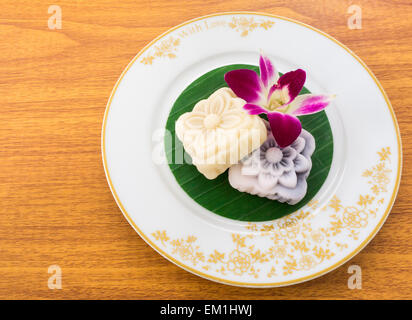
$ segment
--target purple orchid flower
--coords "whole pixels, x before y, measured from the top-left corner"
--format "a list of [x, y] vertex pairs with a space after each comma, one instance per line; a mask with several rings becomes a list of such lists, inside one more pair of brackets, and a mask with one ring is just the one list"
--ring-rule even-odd
[[252, 70], [246, 69], [241, 69], [230, 71], [225, 74], [225, 80], [229, 86], [237, 96], [243, 99], [247, 102], [243, 107], [250, 115], [255, 115], [263, 113], [267, 114], [271, 129], [275, 139], [279, 146], [283, 148], [292, 144], [301, 133], [302, 127], [300, 122], [297, 116], [311, 114], [321, 111], [328, 106], [333, 96], [308, 94], [298, 95], [302, 89], [306, 79], [306, 71], [299, 69], [286, 73], [280, 77], [277, 71], [270, 60], [262, 54], [259, 61], [260, 71], [260, 76]]

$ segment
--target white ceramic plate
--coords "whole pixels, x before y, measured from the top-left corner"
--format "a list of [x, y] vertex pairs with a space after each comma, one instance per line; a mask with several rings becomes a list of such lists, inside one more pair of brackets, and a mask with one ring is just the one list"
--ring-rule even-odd
[[[401, 167], [401, 144], [397, 122], [389, 101], [380, 84], [363, 62], [343, 45], [326, 34], [305, 24], [282, 17], [256, 13], [222, 13], [203, 17], [186, 22], [168, 31], [147, 45], [132, 61], [120, 77], [109, 100], [104, 119], [102, 137], [103, 162], [109, 185], [118, 204], [126, 218], [143, 239], [162, 255], [179, 266], [202, 277], [233, 285], [260, 287], [280, 286], [297, 283], [317, 277], [339, 266], [355, 255], [372, 239], [386, 219], [394, 202], [400, 181]], [[163, 147], [162, 132], [171, 107], [184, 88], [201, 75], [217, 67], [236, 63], [257, 64], [260, 49], [274, 61], [280, 73], [302, 67], [308, 74], [305, 86], [313, 93], [332, 93], [338, 95], [327, 111], [334, 137], [334, 155], [330, 172], [323, 186], [313, 200], [299, 211], [277, 220], [260, 223], [245, 223], [224, 218], [208, 211], [189, 198], [176, 182], [165, 161], [160, 164]]]

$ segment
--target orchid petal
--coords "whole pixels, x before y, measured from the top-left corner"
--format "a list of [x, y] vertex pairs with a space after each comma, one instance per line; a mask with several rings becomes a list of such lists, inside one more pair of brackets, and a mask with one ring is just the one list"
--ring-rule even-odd
[[267, 100], [263, 98], [264, 88], [263, 84], [258, 74], [252, 70], [246, 69], [240, 69], [227, 72], [224, 77], [226, 82], [236, 95], [249, 103], [261, 104]]
[[287, 112], [296, 116], [301, 115], [312, 114], [321, 111], [328, 106], [330, 102], [333, 98], [333, 96], [327, 95], [319, 95], [306, 94], [298, 96], [287, 108]]
[[243, 106], [244, 109], [247, 110], [250, 115], [257, 115], [263, 113], [267, 113], [269, 112], [265, 109], [255, 104], [252, 104], [248, 103]]
[[306, 72], [301, 69], [297, 69], [297, 70], [285, 73], [284, 75], [279, 78], [278, 83], [271, 87], [269, 93], [269, 100], [280, 100], [281, 104], [288, 104], [292, 102], [298, 95], [302, 89], [306, 79]]
[[268, 114], [268, 118], [273, 135], [278, 145], [282, 148], [286, 147], [293, 143], [297, 138], [300, 134], [302, 129], [300, 121], [295, 117], [291, 115], [279, 113], [280, 112], [273, 112]]
[[272, 63], [269, 58], [262, 54], [261, 55], [259, 61], [260, 72], [260, 76], [263, 84], [266, 88], [269, 88], [274, 85], [278, 81], [279, 77], [279, 75], [277, 71]]

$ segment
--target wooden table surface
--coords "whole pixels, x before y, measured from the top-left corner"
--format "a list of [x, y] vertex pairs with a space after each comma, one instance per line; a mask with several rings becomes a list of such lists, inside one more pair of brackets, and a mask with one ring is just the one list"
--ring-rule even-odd
[[[412, 185], [411, 154], [412, 118], [408, 113], [412, 107], [412, 0], [361, 0], [357, 1], [327, 0], [319, 1], [297, 0], [240, 0], [224, 1], [208, 0], [174, 1], [169, 0], [85, 1], [3, 0], [0, 5], [0, 205], [0, 299], [144, 299], [157, 298], [186, 299], [325, 299], [412, 298], [412, 217], [411, 213]], [[117, 79], [128, 63], [143, 46], [169, 28], [200, 15], [233, 10], [261, 11], [297, 19], [325, 31], [345, 44], [361, 57], [380, 80], [392, 103], [398, 119], [403, 140], [404, 162], [403, 176], [398, 197], [389, 218], [375, 239], [356, 257], [336, 270], [318, 279], [289, 287], [269, 289], [253, 289], [232, 287], [205, 280], [180, 269], [157, 254], [130, 227], [118, 208], [107, 185], [101, 159], [100, 139], [102, 119], [108, 98]], [[352, 30], [347, 27], [348, 6], [356, 3], [362, 7], [362, 30]], [[351, 263], [362, 267], [362, 290], [348, 290], [348, 267]], [[62, 271], [62, 290], [48, 289], [49, 265], [59, 265]], [[62, 10], [62, 29], [49, 30], [49, 5], [59, 5]]]

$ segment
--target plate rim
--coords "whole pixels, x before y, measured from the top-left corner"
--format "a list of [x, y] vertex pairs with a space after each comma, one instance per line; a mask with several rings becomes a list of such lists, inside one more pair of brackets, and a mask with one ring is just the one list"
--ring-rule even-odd
[[[391, 103], [381, 84], [373, 73], [369, 68], [354, 52], [332, 36], [312, 26], [294, 19], [269, 13], [249, 11], [228, 11], [209, 14], [185, 21], [169, 29], [155, 38], [142, 48], [127, 65], [117, 80], [112, 90], [105, 109], [102, 126], [101, 137], [101, 147], [103, 167], [108, 184], [116, 203], [127, 221], [144, 241], [165, 258], [185, 270], [203, 278], [224, 284], [245, 287], [263, 288], [266, 287], [278, 287], [301, 283], [307, 281], [317, 278], [339, 267], [348, 261], [356, 255], [374, 238], [381, 228], [389, 215], [396, 199], [400, 184], [402, 169], [403, 158], [401, 137], [398, 123]], [[153, 242], [141, 231], [127, 212], [119, 198], [112, 182], [107, 165], [105, 145], [106, 126], [111, 103], [119, 85], [131, 67], [140, 56], [156, 42], [170, 33], [190, 23], [218, 16], [226, 16], [228, 15], [253, 15], [274, 18], [294, 23], [308, 28], [333, 41], [355, 58], [368, 73], [379, 89], [383, 96], [389, 110], [396, 132], [398, 148], [398, 166], [395, 184], [389, 203], [381, 219], [365, 240], [355, 249], [350, 253], [331, 266], [308, 276], [286, 281], [269, 283], [258, 283], [235, 281], [222, 278], [210, 275], [195, 269], [179, 261], [164, 251]]]

